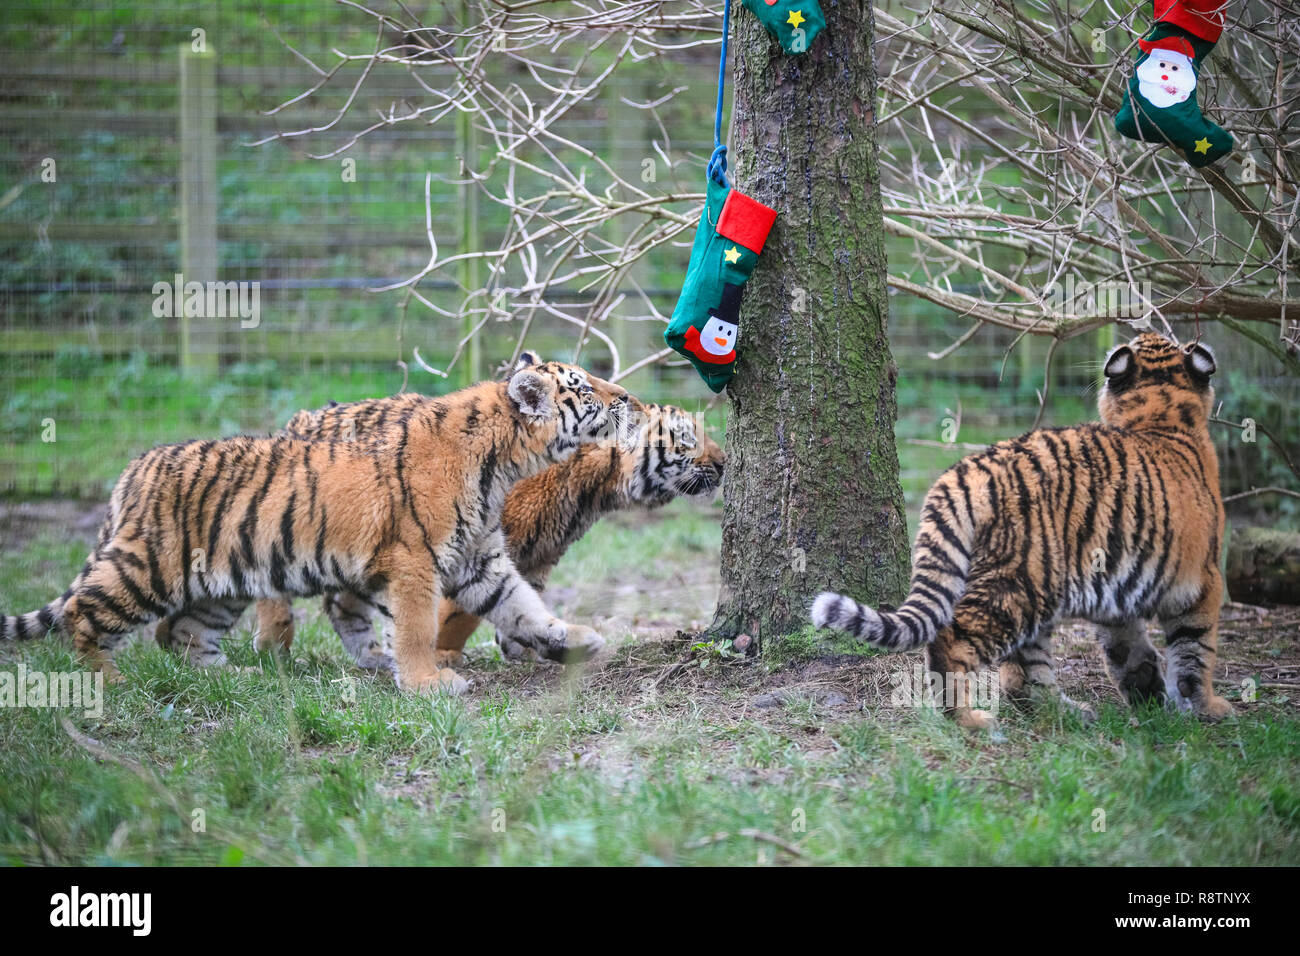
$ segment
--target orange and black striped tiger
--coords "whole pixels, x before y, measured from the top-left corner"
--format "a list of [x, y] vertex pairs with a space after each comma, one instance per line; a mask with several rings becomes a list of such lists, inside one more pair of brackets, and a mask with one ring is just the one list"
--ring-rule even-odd
[[514, 640], [550, 655], [585, 657], [603, 644], [596, 632], [556, 620], [508, 558], [499, 521], [506, 493], [515, 482], [571, 455], [580, 445], [604, 440], [621, 430], [628, 399], [626, 391], [570, 365], [548, 363], [519, 369], [506, 382], [486, 382], [397, 413], [384, 425], [389, 441], [368, 443], [279, 437], [195, 441], [155, 448], [134, 460], [117, 482], [97, 545], [68, 591], [37, 613], [0, 618], [0, 638], [38, 637], [57, 627], [72, 635], [78, 651], [114, 676], [109, 653], [123, 635], [149, 620], [179, 616], [186, 626], [165, 632], [169, 644], [203, 663], [220, 661], [219, 639], [252, 599], [342, 591], [366, 595], [390, 632], [397, 679], [403, 689], [463, 689], [465, 682], [450, 670], [438, 668], [434, 652], [439, 594], [488, 618]]
[[[897, 610], [877, 611], [834, 593], [819, 594], [811, 610], [814, 624], [842, 630], [893, 652], [927, 647], [930, 671], [943, 681], [945, 709], [967, 727], [989, 726], [989, 713], [971, 708], [961, 692], [974, 674], [1001, 661], [1002, 690], [1015, 697], [1030, 691], [1060, 697], [1051, 666], [1050, 639], [1053, 621], [1065, 615], [1096, 621], [1110, 674], [1129, 703], [1155, 697], [1212, 720], [1229, 715], [1232, 706], [1213, 691], [1217, 624], [1224, 587], [1217, 564], [1224, 525], [1216, 453], [1207, 427], [1215, 362], [1210, 350], [1199, 343], [1182, 348], [1159, 334], [1145, 333], [1112, 351], [1104, 365], [1105, 384], [1099, 398], [1100, 423], [1033, 431], [965, 458], [942, 475], [926, 496], [914, 549], [910, 594]], [[1144, 622], [1158, 616], [1166, 636], [1165, 677]]]
[[[721, 448], [700, 429], [695, 419], [677, 407], [632, 401], [627, 441], [605, 445], [584, 445], [572, 457], [516, 484], [506, 496], [502, 519], [509, 553], [523, 578], [540, 591], [560, 557], [604, 514], [627, 507], [660, 507], [680, 495], [699, 496], [712, 495], [721, 482], [725, 458]], [[417, 394], [405, 393], [392, 397], [354, 402], [298, 413], [287, 423], [285, 432], [303, 437], [386, 441], [385, 432], [402, 412], [434, 400]], [[356, 593], [338, 592], [325, 594], [325, 611], [350, 654], [361, 668], [384, 669], [391, 666], [391, 656], [371, 623], [377, 614], [372, 601]], [[440, 604], [437, 646], [440, 667], [457, 667], [465, 643], [481, 619], [453, 600]], [[294, 635], [289, 600], [259, 600], [256, 646], [262, 650], [290, 646]], [[499, 630], [497, 640], [507, 658], [519, 658], [533, 650]], [[541, 361], [526, 351], [520, 360], [525, 364]]]

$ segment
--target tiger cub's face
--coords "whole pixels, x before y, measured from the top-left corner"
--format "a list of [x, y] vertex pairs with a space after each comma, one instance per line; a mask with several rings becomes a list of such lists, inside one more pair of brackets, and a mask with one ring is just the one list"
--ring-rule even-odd
[[553, 446], [561, 453], [573, 450], [577, 445], [614, 437], [624, 425], [628, 412], [628, 393], [622, 387], [590, 375], [580, 367], [556, 362], [531, 363], [531, 353], [525, 353], [519, 365], [508, 380], [507, 394], [517, 410], [533, 423], [554, 423], [557, 430]]
[[1110, 353], [1103, 368], [1106, 380], [1098, 401], [1100, 416], [1105, 424], [1120, 427], [1155, 425], [1191, 429], [1204, 425], [1212, 406], [1214, 390], [1209, 381], [1216, 369], [1214, 356], [1207, 346], [1197, 343], [1182, 347], [1165, 337], [1155, 333], [1143, 333], [1127, 344], [1119, 346]]
[[725, 453], [705, 432], [695, 417], [674, 406], [639, 403], [632, 422], [639, 432], [629, 453], [631, 469], [628, 475], [627, 494], [631, 502], [650, 505], [663, 505], [680, 495], [695, 497], [710, 497], [721, 485], [725, 460]]

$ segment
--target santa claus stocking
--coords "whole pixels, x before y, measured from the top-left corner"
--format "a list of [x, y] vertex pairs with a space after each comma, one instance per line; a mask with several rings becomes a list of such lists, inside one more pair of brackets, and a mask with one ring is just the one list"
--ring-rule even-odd
[[722, 177], [710, 175], [707, 182], [706, 205], [696, 232], [683, 289], [664, 335], [667, 344], [690, 360], [713, 392], [720, 392], [733, 377], [739, 333], [739, 310], [743, 287], [757, 263], [777, 213], [721, 181]]
[[1199, 107], [1196, 89], [1200, 65], [1217, 41], [1223, 29], [1225, 0], [1154, 0], [1154, 27], [1138, 44], [1142, 52], [1135, 65], [1135, 74], [1130, 80], [1114, 124], [1119, 133], [1136, 140], [1165, 143], [1181, 151], [1191, 165], [1202, 168], [1231, 152], [1234, 139], [1225, 130], [1204, 118]]
[[817, 0], [742, 0], [744, 6], [754, 13], [767, 29], [779, 41], [785, 53], [794, 54], [806, 52], [815, 37], [826, 26], [824, 16]]

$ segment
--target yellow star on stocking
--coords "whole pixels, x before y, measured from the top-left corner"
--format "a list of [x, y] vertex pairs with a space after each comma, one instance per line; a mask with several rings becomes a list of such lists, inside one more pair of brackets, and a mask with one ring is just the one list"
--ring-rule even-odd
[[800, 10], [795, 10], [790, 13], [787, 23], [795, 28], [799, 28], [802, 23], [805, 19]]
[[724, 252], [724, 259], [727, 264], [734, 264], [738, 262], [741, 257], [741, 252], [734, 246]]
[[1203, 138], [1195, 142], [1195, 152], [1199, 154], [1207, 154], [1211, 146], [1210, 140]]

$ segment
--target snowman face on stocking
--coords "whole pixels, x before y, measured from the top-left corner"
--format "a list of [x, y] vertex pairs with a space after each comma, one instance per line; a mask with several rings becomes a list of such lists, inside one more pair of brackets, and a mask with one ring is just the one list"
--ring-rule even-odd
[[723, 317], [717, 309], [711, 309], [703, 327], [697, 330], [693, 325], [686, 330], [684, 346], [685, 350], [703, 362], [713, 365], [728, 365], [736, 360], [735, 346], [738, 336], [738, 324]]
[[703, 350], [714, 356], [725, 356], [734, 351], [738, 333], [738, 327], [733, 323], [727, 321], [715, 314], [711, 314], [700, 333], [700, 345]]
[[1157, 108], [1166, 108], [1186, 101], [1196, 88], [1196, 76], [1192, 61], [1182, 53], [1167, 49], [1153, 49], [1150, 54], [1135, 70], [1139, 85], [1138, 90], [1141, 96]]

